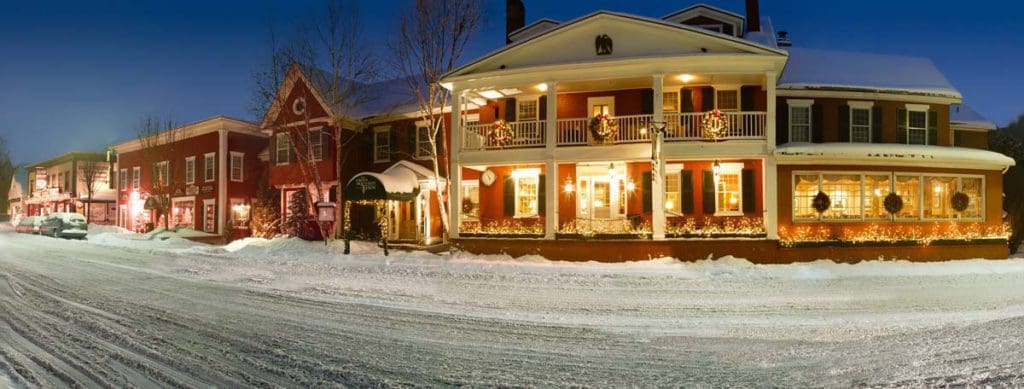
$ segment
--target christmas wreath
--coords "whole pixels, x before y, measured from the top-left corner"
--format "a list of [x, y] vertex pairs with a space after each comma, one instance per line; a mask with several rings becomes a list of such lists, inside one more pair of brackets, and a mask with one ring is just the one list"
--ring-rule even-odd
[[488, 134], [489, 144], [499, 147], [503, 147], [513, 140], [513, 133], [504, 120], [498, 120], [494, 122], [493, 127]]
[[706, 112], [703, 117], [701, 123], [703, 134], [706, 139], [712, 140], [716, 140], [723, 136], [727, 126], [727, 124], [721, 113], [718, 109], [714, 109], [714, 110]]
[[883, 203], [885, 210], [891, 214], [895, 215], [901, 211], [904, 205], [902, 198], [898, 194], [894, 193], [889, 193], [885, 198]]
[[468, 198], [464, 198], [463, 200], [462, 198], [462, 211], [464, 214], [468, 214], [472, 213], [475, 207], [475, 206], [472, 200]]
[[831, 199], [826, 193], [819, 191], [812, 201], [812, 206], [818, 213], [822, 213], [826, 211], [830, 208], [831, 204]]
[[592, 135], [595, 140], [600, 141], [610, 140], [616, 136], [618, 128], [618, 123], [606, 114], [601, 114], [592, 118], [589, 123], [589, 128]]
[[966, 210], [970, 203], [970, 197], [966, 193], [957, 191], [953, 194], [951, 198], [951, 202], [952, 208], [958, 212], [962, 212]]

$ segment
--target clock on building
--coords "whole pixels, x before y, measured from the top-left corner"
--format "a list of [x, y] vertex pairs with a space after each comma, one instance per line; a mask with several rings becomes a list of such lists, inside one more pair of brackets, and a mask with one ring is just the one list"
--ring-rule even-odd
[[496, 173], [490, 169], [486, 169], [481, 176], [481, 183], [486, 186], [492, 186], [496, 179]]

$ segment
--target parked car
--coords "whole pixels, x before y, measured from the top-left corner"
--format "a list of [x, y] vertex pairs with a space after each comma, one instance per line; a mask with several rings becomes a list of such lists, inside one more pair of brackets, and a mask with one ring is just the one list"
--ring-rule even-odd
[[42, 223], [39, 229], [40, 234], [53, 237], [83, 239], [87, 236], [87, 222], [83, 215], [76, 213], [68, 213], [60, 212], [49, 215]]
[[15, 227], [16, 231], [20, 233], [24, 233], [39, 234], [40, 227], [45, 218], [38, 216], [29, 216], [22, 219]]

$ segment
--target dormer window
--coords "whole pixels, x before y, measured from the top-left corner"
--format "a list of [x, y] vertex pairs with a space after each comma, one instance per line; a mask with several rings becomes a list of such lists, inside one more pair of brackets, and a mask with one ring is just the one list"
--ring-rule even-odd
[[706, 24], [702, 25], [698, 25], [697, 27], [703, 28], [703, 29], [719, 33], [723, 33], [724, 31], [724, 25], [720, 24]]
[[741, 15], [719, 8], [703, 4], [698, 4], [665, 16], [663, 20], [672, 23], [676, 23], [686, 25], [705, 30], [733, 36], [740, 36], [746, 19]]

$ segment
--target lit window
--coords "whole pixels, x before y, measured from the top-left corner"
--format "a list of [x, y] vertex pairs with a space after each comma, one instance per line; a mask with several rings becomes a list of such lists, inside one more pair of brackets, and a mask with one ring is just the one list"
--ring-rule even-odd
[[952, 197], [956, 190], [957, 180], [953, 177], [926, 177], [926, 191], [924, 194], [925, 201], [924, 212], [924, 217], [931, 219], [948, 219], [955, 218], [956, 213], [951, 204]]
[[822, 177], [821, 190], [829, 196], [831, 204], [829, 208], [822, 216], [826, 219], [861, 219], [861, 181], [859, 175], [831, 175], [827, 174]]
[[539, 176], [515, 177], [515, 217], [529, 217], [538, 216]]
[[920, 218], [921, 181], [919, 176], [897, 176], [895, 189], [897, 194], [901, 197], [903, 204], [901, 211], [896, 216], [900, 218], [910, 218], [915, 219]]
[[416, 157], [421, 158], [427, 158], [431, 156], [432, 152], [432, 148], [431, 143], [429, 137], [430, 127], [417, 127], [417, 142]]
[[475, 180], [472, 181], [463, 181], [461, 188], [461, 196], [462, 206], [460, 214], [462, 219], [474, 220], [479, 218], [479, 182]]
[[239, 182], [244, 180], [244, 153], [236, 152], [231, 152], [230, 165], [230, 176], [231, 181]]
[[286, 133], [280, 133], [276, 135], [276, 163], [279, 165], [288, 164], [290, 159], [291, 141], [290, 136]]
[[187, 184], [193, 184], [195, 181], [196, 165], [196, 160], [195, 156], [186, 158], [185, 163], [185, 180]]
[[308, 134], [309, 139], [308, 143], [309, 147], [309, 157], [311, 161], [319, 161], [323, 159], [323, 134], [321, 129], [311, 129]]
[[983, 180], [979, 177], [965, 177], [960, 179], [961, 185], [961, 192], [965, 193], [969, 198], [968, 208], [961, 214], [961, 217], [971, 219], [978, 219], [982, 218], [983, 186]]
[[141, 168], [139, 167], [135, 167], [133, 168], [132, 177], [132, 189], [134, 190], [138, 190], [140, 186], [141, 176]]
[[118, 183], [119, 185], [119, 189], [124, 190], [128, 188], [127, 175], [127, 170], [125, 169], [120, 169], [119, 174], [119, 179]]
[[182, 227], [195, 228], [194, 219], [195, 215], [194, 212], [195, 204], [194, 200], [181, 200], [172, 202], [172, 225], [175, 227]]
[[517, 101], [517, 121], [533, 121], [538, 119], [538, 100], [525, 100], [521, 99]]
[[811, 142], [811, 128], [812, 124], [811, 119], [811, 101], [790, 101], [789, 108], [789, 142]]
[[675, 172], [673, 173], [667, 173], [665, 177], [665, 198], [664, 207], [666, 212], [676, 214], [681, 213], [680, 184], [680, 172]]
[[741, 184], [740, 171], [729, 171], [720, 173], [717, 180], [716, 201], [716, 215], [740, 215], [742, 207]]
[[923, 145], [927, 144], [928, 135], [927, 122], [927, 112], [913, 110], [907, 112], [907, 140], [909, 144], [918, 144]]
[[885, 198], [889, 195], [891, 186], [891, 175], [866, 175], [864, 178], [864, 214], [866, 219], [887, 219], [891, 216], [885, 209], [884, 204]]
[[850, 113], [850, 141], [852, 142], [871, 143], [871, 110], [867, 108], [851, 108]]
[[716, 107], [722, 111], [739, 111], [739, 96], [737, 90], [716, 90]]
[[215, 180], [216, 170], [215, 153], [208, 153], [204, 155], [204, 161], [205, 181], [209, 182]]
[[232, 222], [235, 228], [242, 227], [247, 227], [250, 219], [250, 206], [245, 199], [235, 198], [230, 199]]
[[816, 219], [818, 215], [812, 204], [814, 198], [820, 190], [819, 183], [819, 175], [814, 174], [812, 175], [796, 175], [794, 178], [794, 191], [793, 195], [794, 199], [793, 214], [793, 219]]
[[663, 112], [679, 112], [679, 92], [663, 92]]
[[157, 185], [162, 187], [166, 186], [170, 184], [169, 179], [169, 175], [168, 162], [166, 161], [156, 163], [154, 171], [157, 179], [156, 181]]
[[390, 160], [390, 128], [387, 127], [376, 128], [374, 134], [374, 162], [386, 162]]

